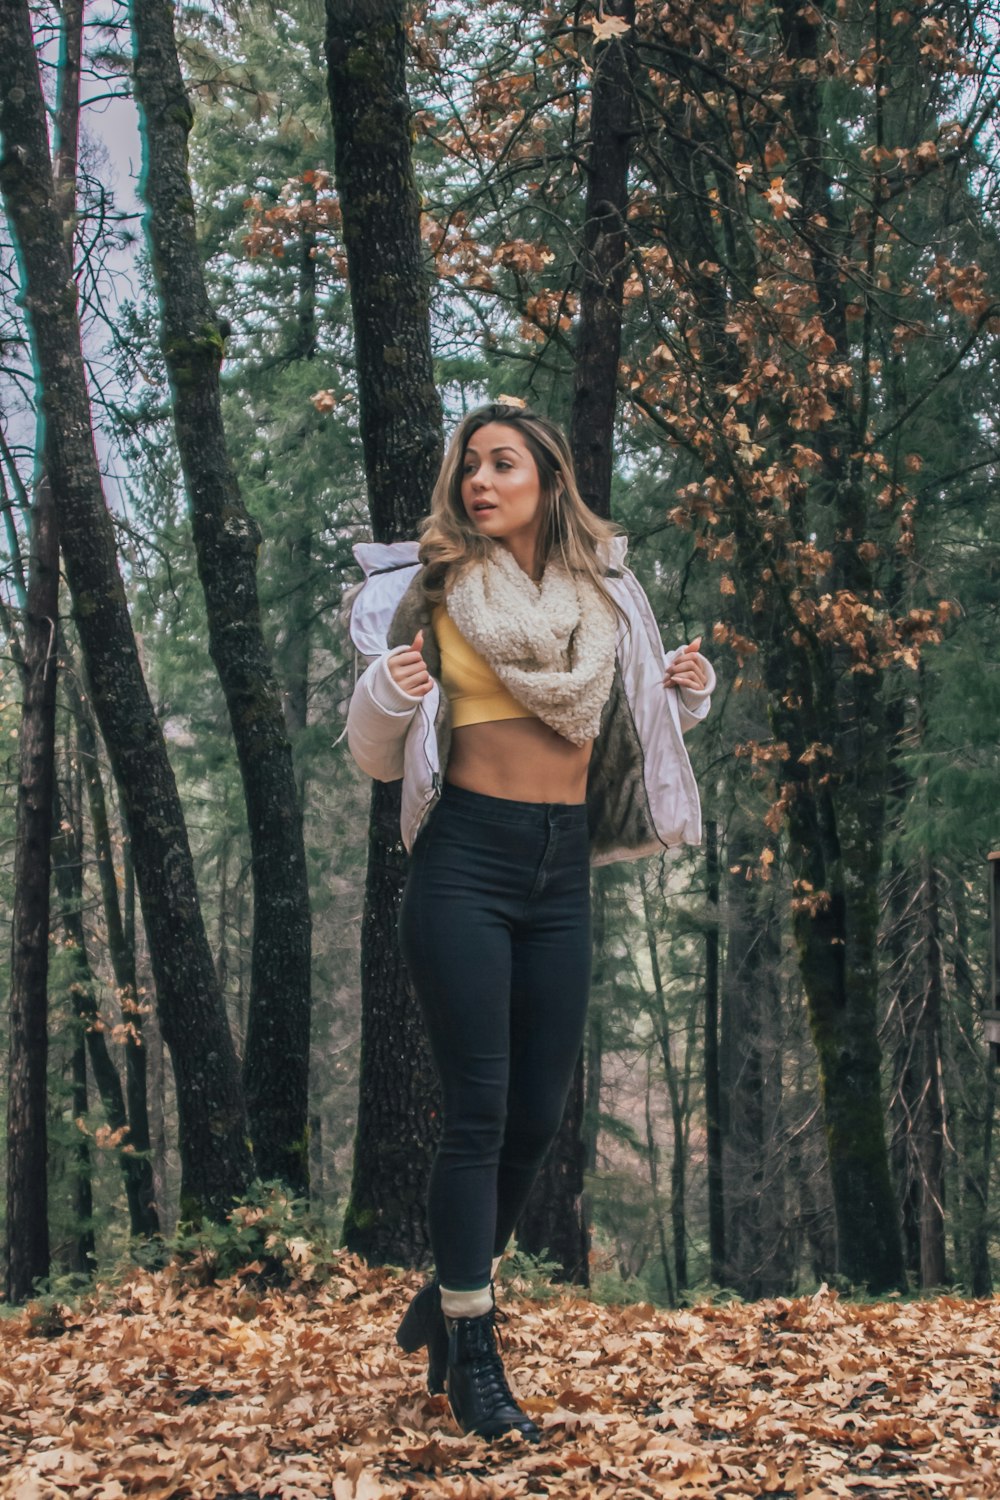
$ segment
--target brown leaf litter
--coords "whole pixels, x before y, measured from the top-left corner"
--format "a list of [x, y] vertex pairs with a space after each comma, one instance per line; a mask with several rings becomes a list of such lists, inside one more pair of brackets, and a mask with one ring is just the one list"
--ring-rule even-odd
[[505, 1362], [513, 1385], [544, 1434], [537, 1448], [513, 1438], [492, 1446], [458, 1434], [444, 1398], [425, 1394], [421, 1359], [400, 1353], [392, 1333], [420, 1278], [366, 1267], [345, 1253], [327, 1285], [253, 1293], [242, 1279], [192, 1289], [175, 1269], [101, 1289], [85, 1308], [47, 1322], [29, 1311], [0, 1323], [0, 1500], [201, 1500], [508, 1500], [533, 1495], [584, 1500], [692, 1500], [696, 1498], [977, 1500], [1000, 1494], [1000, 1319], [996, 1300], [846, 1303], [825, 1288], [811, 1297], [673, 1311], [642, 1305], [609, 1308], [569, 1294], [536, 1302], [503, 1287]]

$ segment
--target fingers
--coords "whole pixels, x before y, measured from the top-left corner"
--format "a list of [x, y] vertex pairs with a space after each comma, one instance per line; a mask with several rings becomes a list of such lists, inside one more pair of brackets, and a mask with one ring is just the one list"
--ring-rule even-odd
[[689, 671], [684, 668], [665, 674], [664, 685], [676, 688], [687, 688], [697, 692], [703, 691], [707, 685], [707, 676], [703, 670]]
[[432, 689], [432, 680], [426, 672], [409, 674], [390, 670], [396, 685], [405, 693], [412, 697], [422, 697]]
[[393, 680], [400, 689], [411, 696], [420, 697], [428, 693], [433, 685], [433, 681], [428, 672], [421, 653], [424, 636], [422, 628], [416, 633], [410, 649], [399, 652], [389, 658], [387, 663], [389, 672]]
[[411, 696], [418, 697], [425, 695], [432, 687], [432, 680], [424, 667], [409, 669], [400, 669], [397, 664], [401, 658], [393, 658], [389, 665], [390, 674], [398, 687]]
[[679, 648], [666, 670], [663, 681], [664, 686], [683, 687], [696, 691], [704, 691], [708, 682], [708, 677], [704, 662], [697, 655], [702, 639], [699, 635], [694, 641]]

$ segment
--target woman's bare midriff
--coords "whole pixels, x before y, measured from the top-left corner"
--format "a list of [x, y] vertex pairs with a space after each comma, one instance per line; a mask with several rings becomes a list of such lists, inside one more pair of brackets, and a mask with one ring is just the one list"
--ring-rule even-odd
[[465, 790], [514, 801], [574, 804], [586, 801], [587, 773], [593, 742], [577, 747], [537, 719], [513, 719], [465, 726], [453, 731], [445, 780]]

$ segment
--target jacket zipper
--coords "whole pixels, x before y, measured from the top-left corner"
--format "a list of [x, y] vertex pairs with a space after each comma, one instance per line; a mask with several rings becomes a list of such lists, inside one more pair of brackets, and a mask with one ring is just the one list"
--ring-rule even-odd
[[425, 809], [433, 802], [440, 793], [441, 779], [440, 773], [434, 769], [428, 749], [429, 737], [435, 734], [434, 724], [421, 705], [421, 712], [425, 721], [422, 739], [422, 749], [431, 781], [431, 796], [425, 803]]

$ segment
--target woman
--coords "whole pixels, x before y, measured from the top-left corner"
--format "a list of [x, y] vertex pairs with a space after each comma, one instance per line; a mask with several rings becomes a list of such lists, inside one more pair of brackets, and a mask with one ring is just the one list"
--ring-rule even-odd
[[459, 426], [448, 449], [419, 544], [356, 548], [368, 576], [351, 609], [351, 633], [360, 650], [377, 658], [358, 681], [348, 717], [348, 744], [362, 769], [381, 780], [403, 779], [401, 831], [412, 858], [400, 914], [400, 937], [442, 1083], [443, 1128], [428, 1191], [428, 1225], [437, 1274], [414, 1298], [396, 1336], [405, 1350], [429, 1346], [429, 1389], [446, 1389], [459, 1426], [488, 1438], [513, 1430], [534, 1441], [539, 1432], [511, 1394], [495, 1344], [492, 1277], [560, 1120], [583, 1036], [591, 962], [589, 865], [701, 840], [698, 798], [681, 733], [706, 715], [715, 674], [693, 643], [665, 658], [649, 604], [624, 562], [624, 542], [580, 499], [567, 440], [554, 424], [512, 401], [501, 401], [473, 411]]

